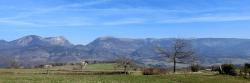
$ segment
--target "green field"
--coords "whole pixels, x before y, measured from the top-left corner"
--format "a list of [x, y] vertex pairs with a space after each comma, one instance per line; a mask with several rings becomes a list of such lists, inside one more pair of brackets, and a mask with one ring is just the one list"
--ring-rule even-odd
[[[0, 83], [250, 83], [250, 79], [245, 79], [241, 77], [236, 77], [224, 75], [218, 75], [201, 73], [197, 74], [182, 74], [184, 73], [176, 74], [156, 75], [147, 76], [139, 74], [123, 75], [117, 75], [119, 74], [113, 75], [85, 75], [86, 71], [77, 71], [63, 70], [59, 67], [55, 67], [52, 71], [51, 69], [49, 74], [43, 74], [47, 71], [44, 69], [0, 69]], [[89, 73], [91, 69], [94, 72], [107, 72], [112, 71], [113, 67], [113, 64], [92, 64], [94, 65], [90, 65], [86, 68]], [[67, 66], [68, 69], [71, 66]], [[55, 69], [60, 68], [57, 70]]]
[[[115, 63], [101, 63], [99, 64], [91, 64], [87, 65], [87, 67], [83, 70], [88, 71], [96, 71], [109, 70], [113, 71], [114, 69]], [[80, 66], [64, 65], [66, 66], [61, 66], [53, 67], [52, 70], [54, 69], [55, 70], [71, 70], [75, 68], [80, 68]]]

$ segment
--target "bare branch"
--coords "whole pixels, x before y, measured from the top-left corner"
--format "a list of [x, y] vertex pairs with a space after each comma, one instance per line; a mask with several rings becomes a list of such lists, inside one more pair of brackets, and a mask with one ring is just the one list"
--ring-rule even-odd
[[186, 59], [191, 58], [194, 54], [194, 50], [193, 52], [192, 46], [189, 40], [181, 39], [175, 39], [173, 43], [172, 44], [171, 48], [170, 48], [167, 50], [163, 48], [158, 48], [159, 54], [165, 55], [163, 56], [171, 59], [172, 59], [172, 60], [174, 64], [174, 71], [175, 73], [176, 63], [185, 63], [184, 59]]

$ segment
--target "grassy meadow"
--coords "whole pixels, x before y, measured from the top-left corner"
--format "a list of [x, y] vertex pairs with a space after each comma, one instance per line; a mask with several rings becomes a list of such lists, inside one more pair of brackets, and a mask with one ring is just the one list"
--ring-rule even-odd
[[[236, 77], [224, 75], [219, 75], [204, 73], [198, 73], [194, 74], [188, 73], [171, 74], [161, 75], [145, 75], [139, 74], [137, 73], [141, 73], [137, 71], [135, 75], [135, 71], [131, 71], [134, 72], [130, 75], [124, 75], [120, 74], [112, 75], [101, 75], [103, 74], [97, 75], [86, 75], [86, 73], [91, 72], [109, 72], [113, 70], [113, 65], [115, 64], [94, 64], [92, 65], [88, 65], [86, 69], [87, 70], [82, 71], [72, 70], [66, 70], [71, 68], [69, 67], [71, 66], [66, 66], [66, 69], [62, 69], [62, 67], [55, 67], [51, 69], [49, 74], [45, 74], [46, 70], [44, 69], [0, 69], [0, 83], [250, 83], [250, 79], [245, 79], [241, 77]], [[120, 70], [115, 70], [118, 71]]]

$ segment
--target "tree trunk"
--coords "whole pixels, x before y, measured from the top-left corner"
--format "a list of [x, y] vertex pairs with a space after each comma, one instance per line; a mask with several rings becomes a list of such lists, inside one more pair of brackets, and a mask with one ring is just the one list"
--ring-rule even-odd
[[46, 74], [49, 74], [49, 68], [46, 69]]
[[127, 71], [127, 66], [124, 66], [124, 72], [126, 76], [128, 72]]
[[174, 67], [173, 71], [175, 74], [176, 70], [176, 58], [174, 56]]

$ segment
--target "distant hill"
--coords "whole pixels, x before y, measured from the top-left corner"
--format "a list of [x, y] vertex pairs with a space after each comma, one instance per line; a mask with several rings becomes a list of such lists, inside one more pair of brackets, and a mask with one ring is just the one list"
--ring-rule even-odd
[[[63, 37], [51, 37], [45, 38], [38, 36], [34, 35], [30, 35], [11, 41], [0, 40], [0, 66], [7, 67], [10, 63], [14, 61], [19, 62], [21, 66], [27, 67], [31, 67], [36, 65], [57, 62], [77, 62], [83, 59], [86, 60], [103, 60], [107, 61], [110, 60], [114, 60], [121, 56], [126, 56], [130, 58], [135, 60], [137, 63], [149, 65], [159, 65], [166, 64], [163, 58], [156, 51], [156, 47], [166, 47], [173, 43], [173, 38], [155, 39], [152, 38], [142, 39], [116, 38], [112, 37], [101, 37], [86, 45], [75, 45], [71, 44], [68, 40]], [[248, 62], [250, 61], [250, 39], [223, 38], [200, 38], [196, 39], [188, 39], [191, 40], [196, 53], [199, 56], [201, 64], [207, 64], [205, 65], [213, 64], [229, 62], [231, 63], [238, 64]]]

